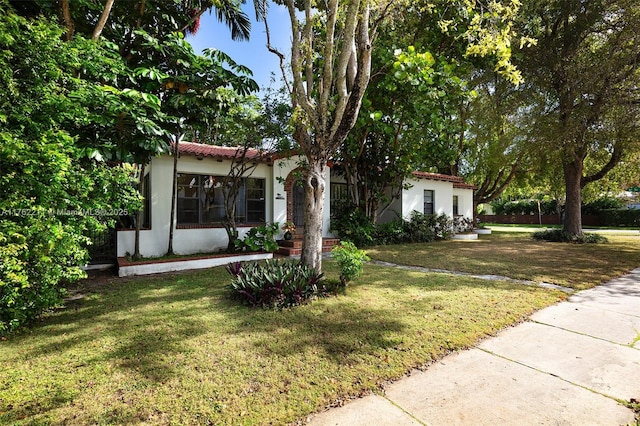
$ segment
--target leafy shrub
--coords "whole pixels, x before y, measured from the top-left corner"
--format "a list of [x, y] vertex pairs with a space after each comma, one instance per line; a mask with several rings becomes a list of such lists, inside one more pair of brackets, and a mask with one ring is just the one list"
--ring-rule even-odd
[[424, 214], [414, 210], [411, 214], [410, 220], [405, 222], [405, 230], [407, 242], [430, 242], [436, 240], [446, 239], [450, 237], [452, 226], [452, 222], [450, 218], [443, 214], [438, 216], [436, 215]]
[[569, 242], [581, 244], [586, 243], [595, 244], [608, 242], [607, 238], [598, 234], [586, 233], [576, 237], [567, 233], [562, 229], [548, 229], [546, 230], [538, 231], [533, 233], [532, 236], [535, 240], [554, 242]]
[[603, 197], [589, 203], [583, 204], [582, 209], [582, 213], [586, 215], [596, 215], [612, 210], [620, 209], [624, 206], [624, 202], [622, 200], [612, 197]]
[[370, 259], [363, 250], [358, 249], [353, 243], [344, 241], [338, 245], [334, 246], [331, 252], [333, 257], [336, 261], [341, 270], [340, 277], [341, 285], [346, 286], [351, 281], [359, 277], [362, 273], [364, 261], [368, 261]]
[[346, 209], [347, 203], [337, 209], [337, 212], [331, 221], [331, 231], [336, 232], [341, 240], [350, 242], [359, 247], [365, 247], [374, 244], [394, 244], [406, 242], [429, 242], [449, 238], [452, 230], [452, 220], [444, 214], [438, 216], [426, 214], [417, 211], [413, 211], [409, 220], [399, 219], [383, 224], [373, 224], [361, 209], [352, 206]]
[[397, 244], [407, 240], [404, 228], [404, 220], [398, 219], [387, 223], [377, 224], [375, 231], [375, 243], [380, 245]]
[[473, 231], [473, 220], [465, 217], [455, 217], [453, 220], [453, 234], [464, 233], [468, 233]]
[[361, 247], [370, 245], [375, 242], [376, 225], [372, 223], [371, 219], [359, 208], [348, 202], [344, 202], [338, 204], [334, 210], [330, 228], [331, 231], [337, 233], [342, 240], [352, 242], [357, 246]]
[[630, 226], [635, 227], [640, 226], [640, 209], [616, 209], [614, 210], [602, 210], [599, 215], [602, 222], [603, 226]]
[[288, 261], [268, 260], [263, 263], [231, 263], [225, 268], [233, 278], [230, 287], [232, 294], [246, 304], [250, 306], [269, 308], [282, 308], [296, 306], [307, 302], [319, 294], [318, 285], [324, 275], [309, 266], [298, 261]]
[[279, 233], [279, 223], [276, 222], [271, 224], [267, 224], [252, 228], [248, 231], [243, 240], [236, 239], [235, 244], [237, 250], [239, 251], [246, 250], [244, 251], [254, 252], [262, 250], [268, 252], [275, 252], [279, 246], [274, 237]]
[[122, 169], [99, 164], [92, 164], [83, 159], [73, 146], [73, 138], [62, 132], [47, 132], [37, 139], [23, 140], [0, 130], [0, 187], [5, 189], [0, 199], [0, 335], [6, 334], [31, 321], [44, 312], [62, 303], [65, 292], [64, 286], [85, 276], [80, 267], [88, 261], [87, 245], [91, 242], [86, 236], [90, 231], [103, 229], [104, 225], [94, 215], [65, 212], [112, 210], [133, 206], [137, 200], [129, 183], [129, 178]]

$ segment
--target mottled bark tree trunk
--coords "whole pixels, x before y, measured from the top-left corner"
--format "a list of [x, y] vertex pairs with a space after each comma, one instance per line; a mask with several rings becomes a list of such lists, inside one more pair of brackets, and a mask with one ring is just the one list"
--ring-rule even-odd
[[317, 157], [309, 159], [309, 164], [305, 182], [305, 225], [303, 249], [301, 257], [302, 262], [318, 270], [322, 269], [323, 219], [323, 212], [326, 182], [325, 175], [326, 160]]

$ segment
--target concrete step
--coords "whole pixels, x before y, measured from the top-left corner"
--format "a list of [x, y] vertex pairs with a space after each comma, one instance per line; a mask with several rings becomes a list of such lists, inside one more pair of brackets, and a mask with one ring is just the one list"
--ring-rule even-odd
[[[280, 247], [277, 252], [277, 254], [285, 256], [291, 256], [300, 255], [302, 252], [302, 247], [303, 243], [302, 239], [295, 239], [291, 240], [277, 240]], [[324, 253], [330, 252], [332, 248], [340, 242], [340, 240], [336, 238], [323, 238], [323, 242], [322, 251]]]

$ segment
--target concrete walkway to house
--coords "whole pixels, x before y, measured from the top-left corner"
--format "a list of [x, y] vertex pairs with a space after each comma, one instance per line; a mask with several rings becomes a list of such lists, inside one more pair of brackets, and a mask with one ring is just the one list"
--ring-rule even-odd
[[480, 342], [477, 347], [450, 355], [435, 363], [424, 371], [417, 371], [385, 388], [384, 395], [371, 395], [313, 416], [308, 423], [315, 426], [336, 425], [542, 425], [618, 425], [635, 424], [633, 411], [621, 403], [631, 401], [640, 402], [640, 267], [629, 274], [592, 289], [575, 293], [566, 301], [537, 312], [526, 322], [503, 331], [496, 336]]

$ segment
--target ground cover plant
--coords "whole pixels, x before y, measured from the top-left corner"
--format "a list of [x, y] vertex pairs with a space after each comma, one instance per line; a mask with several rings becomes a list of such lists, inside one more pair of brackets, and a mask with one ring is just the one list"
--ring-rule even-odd
[[366, 250], [372, 259], [436, 269], [482, 274], [492, 274], [514, 278], [546, 282], [579, 289], [589, 288], [609, 280], [640, 266], [640, 234], [631, 235], [605, 234], [609, 242], [605, 244], [586, 244], [556, 243], [532, 240], [530, 233], [508, 232], [494, 232], [490, 235], [482, 235], [478, 241], [445, 241], [434, 244], [402, 244], [391, 246], [379, 246]]
[[576, 236], [567, 233], [562, 229], [547, 229], [545, 230], [536, 231], [532, 234], [532, 238], [536, 240], [554, 242], [567, 242], [581, 244], [595, 244], [608, 242], [607, 238], [601, 235], [592, 233], [586, 233]]
[[[242, 306], [227, 296], [231, 278], [222, 267], [210, 270], [132, 279], [111, 279], [99, 287], [88, 282], [65, 308], [48, 315], [32, 327], [0, 340], [0, 424], [283, 424], [303, 419], [310, 413], [352, 397], [378, 390], [385, 381], [399, 378], [411, 368], [422, 366], [450, 351], [467, 347], [504, 326], [520, 321], [531, 312], [566, 297], [562, 293], [534, 287], [442, 274], [427, 274], [367, 264], [360, 279], [353, 281], [345, 294], [319, 299], [310, 304], [282, 310], [262, 310]], [[340, 271], [333, 261], [326, 261], [324, 271], [328, 278], [337, 281]]]
[[306, 303], [326, 293], [327, 289], [322, 283], [323, 274], [305, 264], [295, 260], [282, 261], [278, 259], [270, 259], [263, 262], [236, 262], [228, 264], [225, 268], [232, 278], [229, 288], [232, 296], [248, 306], [267, 308], [282, 308], [295, 306]]

